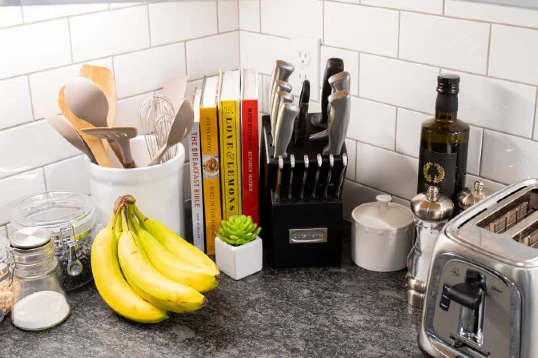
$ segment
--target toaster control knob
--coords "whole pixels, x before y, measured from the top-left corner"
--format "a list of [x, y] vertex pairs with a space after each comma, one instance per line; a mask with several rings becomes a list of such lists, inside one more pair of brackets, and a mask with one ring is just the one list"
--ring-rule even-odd
[[479, 274], [473, 275], [468, 273], [466, 280], [466, 282], [459, 283], [452, 286], [448, 288], [446, 294], [449, 299], [454, 301], [458, 303], [463, 306], [473, 310], [478, 307], [482, 299], [484, 292], [482, 288], [480, 276]]

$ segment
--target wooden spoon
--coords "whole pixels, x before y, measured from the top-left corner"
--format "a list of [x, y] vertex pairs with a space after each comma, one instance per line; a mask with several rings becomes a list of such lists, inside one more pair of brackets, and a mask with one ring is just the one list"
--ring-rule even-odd
[[80, 75], [85, 78], [88, 78], [100, 87], [107, 99], [109, 107], [107, 118], [107, 127], [114, 127], [116, 117], [117, 99], [115, 80], [113, 75], [109, 68], [94, 65], [84, 64], [80, 71]]
[[170, 147], [180, 142], [188, 135], [192, 128], [194, 121], [194, 111], [190, 99], [184, 99], [171, 125], [166, 142], [157, 152], [147, 166], [151, 166], [159, 163], [162, 157]]
[[103, 140], [81, 132], [82, 128], [92, 127], [92, 125], [85, 121], [79, 118], [72, 113], [67, 105], [64, 92], [66, 87], [64, 85], [60, 90], [58, 100], [59, 106], [66, 119], [69, 121], [82, 137], [87, 144], [94, 156], [97, 163], [102, 166], [109, 167], [114, 167], [110, 159], [103, 143]]

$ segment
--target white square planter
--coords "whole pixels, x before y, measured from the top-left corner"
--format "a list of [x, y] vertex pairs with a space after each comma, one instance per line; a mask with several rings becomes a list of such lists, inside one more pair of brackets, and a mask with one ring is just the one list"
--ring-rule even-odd
[[216, 263], [220, 270], [233, 279], [238, 280], [262, 270], [263, 252], [263, 247], [261, 238], [259, 237], [249, 243], [239, 246], [233, 246], [226, 243], [218, 237], [215, 237], [215, 249]]

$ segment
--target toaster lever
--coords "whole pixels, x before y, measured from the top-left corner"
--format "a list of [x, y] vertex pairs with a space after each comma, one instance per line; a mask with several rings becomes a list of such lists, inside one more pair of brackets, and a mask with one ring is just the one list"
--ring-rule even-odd
[[462, 282], [464, 283], [459, 283], [449, 288], [446, 293], [448, 298], [458, 303], [463, 306], [473, 310], [478, 307], [482, 299], [483, 291], [480, 285], [480, 282]]

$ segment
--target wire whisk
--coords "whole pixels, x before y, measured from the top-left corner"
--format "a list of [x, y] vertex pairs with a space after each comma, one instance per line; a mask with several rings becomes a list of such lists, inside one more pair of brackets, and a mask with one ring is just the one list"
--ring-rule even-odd
[[[155, 94], [146, 99], [142, 105], [140, 112], [140, 120], [142, 133], [145, 135], [145, 139], [148, 152], [151, 159], [165, 143], [166, 143], [175, 111], [171, 102], [167, 97], [159, 94]], [[162, 156], [161, 164], [173, 158], [177, 153], [177, 146], [173, 146]]]

